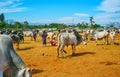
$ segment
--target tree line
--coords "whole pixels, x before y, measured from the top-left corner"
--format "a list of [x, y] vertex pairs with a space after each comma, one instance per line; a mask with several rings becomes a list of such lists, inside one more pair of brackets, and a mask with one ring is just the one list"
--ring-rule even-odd
[[[26, 21], [22, 22], [11, 20], [13, 19], [9, 19], [5, 20], [5, 18], [4, 13], [1, 13], [0, 16], [0, 29], [4, 29], [11, 30], [12, 29], [19, 30], [34, 29], [49, 28], [64, 29], [64, 28], [73, 27], [73, 28], [78, 27], [80, 29], [91, 28], [95, 29], [99, 28], [103, 28], [105, 27], [100, 25], [96, 23], [95, 24], [94, 18], [92, 16], [89, 18], [90, 24], [85, 22], [81, 22], [76, 24], [72, 24], [70, 25], [62, 23], [57, 23], [43, 24], [35, 25], [37, 24], [32, 24], [32, 25], [28, 23], [30, 22]], [[106, 27], [114, 27], [116, 24], [118, 28], [119, 27], [120, 29], [120, 22], [114, 22], [107, 24], [110, 25]]]

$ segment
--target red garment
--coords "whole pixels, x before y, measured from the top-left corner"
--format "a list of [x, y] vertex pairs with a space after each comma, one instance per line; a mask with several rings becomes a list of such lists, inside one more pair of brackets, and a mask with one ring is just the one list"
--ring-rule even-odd
[[52, 46], [56, 46], [56, 42], [53, 38], [53, 40], [51, 40], [51, 44]]

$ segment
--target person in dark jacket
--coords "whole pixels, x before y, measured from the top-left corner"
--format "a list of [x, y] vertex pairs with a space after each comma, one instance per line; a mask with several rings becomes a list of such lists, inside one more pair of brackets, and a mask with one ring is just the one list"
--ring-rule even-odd
[[46, 43], [47, 33], [44, 29], [42, 36], [42, 42], [43, 46], [46, 46]]

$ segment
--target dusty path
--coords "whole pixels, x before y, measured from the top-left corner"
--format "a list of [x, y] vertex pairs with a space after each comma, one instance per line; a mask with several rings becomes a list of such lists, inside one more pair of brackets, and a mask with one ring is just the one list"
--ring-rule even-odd
[[81, 45], [77, 46], [76, 55], [74, 56], [70, 56], [71, 54], [71, 47], [66, 47], [65, 50], [69, 53], [65, 54], [65, 59], [55, 57], [57, 56], [56, 50], [56, 46], [50, 46], [50, 44], [47, 45], [47, 47], [43, 47], [41, 43], [41, 38], [38, 38], [36, 42], [32, 41], [31, 41], [29, 37], [25, 37], [25, 43], [21, 44], [20, 43], [20, 48], [19, 50], [15, 49], [16, 51], [20, 56], [26, 64], [28, 66], [32, 68], [33, 68], [33, 76], [31, 77], [120, 77], [120, 33], [117, 37], [116, 41], [116, 45], [102, 45], [103, 41], [98, 41], [99, 45], [96, 46], [94, 41], [88, 41], [88, 45], [79, 44]]

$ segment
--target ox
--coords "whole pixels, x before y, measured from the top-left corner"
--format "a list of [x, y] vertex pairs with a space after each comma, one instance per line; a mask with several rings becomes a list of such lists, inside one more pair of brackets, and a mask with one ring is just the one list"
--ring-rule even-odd
[[[91, 40], [95, 40], [96, 42], [97, 43], [97, 40], [101, 40], [101, 39], [104, 39], [105, 40], [105, 44], [107, 45], [108, 44], [108, 32], [104, 30], [101, 31], [94, 31], [90, 34], [90, 38]], [[96, 45], [97, 45], [97, 44]]]
[[114, 44], [115, 36], [116, 36], [116, 32], [114, 31], [110, 31], [110, 36], [111, 44]]
[[3, 71], [3, 77], [32, 77], [32, 70], [30, 68], [26, 67], [26, 65], [25, 64], [16, 52], [13, 47], [13, 43], [12, 38], [8, 35], [0, 35], [0, 71]]
[[58, 41], [57, 54], [58, 58], [59, 56], [59, 51], [61, 51], [61, 55], [63, 58], [63, 52], [66, 53], [67, 53], [64, 49], [65, 46], [71, 45], [72, 49], [72, 55], [74, 55], [76, 50], [76, 46], [80, 44], [82, 41], [85, 45], [86, 43], [87, 45], [86, 38], [81, 35], [78, 34], [78, 32], [74, 31], [70, 33], [66, 32], [67, 33], [60, 33], [58, 36]]
[[20, 42], [24, 42], [24, 37], [23, 32], [18, 31], [20, 32], [16, 31], [15, 31], [9, 34], [13, 40], [13, 42], [17, 44], [17, 49], [19, 49], [19, 46]]
[[23, 31], [24, 36], [30, 37], [32, 42], [33, 39], [33, 32], [31, 31]]
[[18, 32], [17, 35], [18, 36], [20, 41], [24, 43], [24, 34], [20, 32]]
[[47, 40], [48, 38], [50, 42], [53, 38], [56, 38], [56, 33], [54, 32], [47, 32]]
[[16, 43], [17, 45], [17, 49], [19, 49], [20, 39], [21, 38], [17, 35], [10, 35], [11, 39], [12, 37], [13, 43]]

